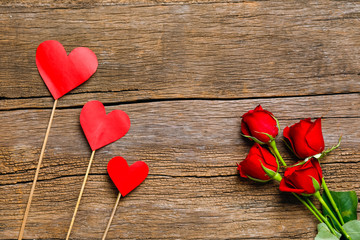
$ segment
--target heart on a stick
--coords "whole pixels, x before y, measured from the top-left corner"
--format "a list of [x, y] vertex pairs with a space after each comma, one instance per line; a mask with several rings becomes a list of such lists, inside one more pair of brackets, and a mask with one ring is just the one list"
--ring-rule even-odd
[[38, 47], [36, 53], [36, 65], [41, 76], [48, 88], [54, 98], [57, 99], [64, 95], [89, 79], [94, 74], [98, 66], [97, 56], [89, 49], [84, 47], [75, 48], [68, 56], [62, 44], [54, 40], [49, 40], [41, 43]]
[[93, 151], [94, 151], [100, 148], [121, 138], [127, 133], [130, 128], [130, 119], [128, 115], [124, 112], [120, 110], [115, 110], [106, 115], [106, 112], [104, 106], [101, 102], [97, 101], [90, 101], [83, 106], [80, 116], [80, 123], [90, 146]]
[[107, 170], [110, 177], [123, 197], [125, 196], [142, 183], [146, 178], [148, 174], [149, 169], [146, 163], [141, 161], [137, 161], [130, 166], [128, 166], [127, 161], [123, 158], [119, 156], [112, 158], [109, 162], [107, 166]]

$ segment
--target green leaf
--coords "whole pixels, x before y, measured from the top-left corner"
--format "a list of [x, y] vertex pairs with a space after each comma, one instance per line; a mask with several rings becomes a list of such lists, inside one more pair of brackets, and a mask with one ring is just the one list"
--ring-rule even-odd
[[261, 183], [265, 183], [271, 181], [272, 179], [267, 180], [263, 180], [254, 178], [247, 175], [248, 178], [253, 181]]
[[326, 155], [332, 151], [339, 147], [341, 142], [342, 137], [341, 135], [338, 141], [338, 144], [332, 147], [331, 148], [324, 151], [320, 154], [316, 154], [319, 156], [314, 155], [316, 156], [313, 156], [320, 160], [321, 159]]
[[271, 136], [273, 135], [267, 134], [269, 133], [254, 131], [257, 133], [265, 135], [270, 139], [269, 142], [273, 141], [275, 139]]
[[264, 144], [265, 144], [265, 143], [252, 136], [241, 134], [242, 136], [253, 140], [255, 142], [261, 145]]
[[313, 186], [315, 190], [315, 191], [319, 191], [321, 187], [319, 183], [314, 177], [310, 176], [312, 178]]
[[[357, 219], [357, 211], [358, 199], [355, 191], [340, 192], [330, 191], [330, 193], [332, 196], [336, 204], [345, 223]], [[337, 215], [330, 202], [330, 201], [325, 193], [323, 195], [324, 202], [325, 201], [332, 211], [335, 216]], [[325, 216], [329, 216], [329, 214], [323, 206], [323, 212]]]
[[325, 223], [321, 223], [317, 225], [318, 233], [315, 238], [315, 240], [339, 240], [341, 235], [340, 233], [338, 236], [333, 235], [330, 231], [328, 227], [327, 227]]
[[267, 175], [268, 176], [271, 178], [273, 178], [276, 174], [278, 172], [275, 172], [267, 168], [261, 163], [262, 168]]
[[354, 220], [353, 220], [344, 224], [343, 227], [348, 234], [349, 234], [352, 239], [353, 240], [360, 240], [360, 221]]

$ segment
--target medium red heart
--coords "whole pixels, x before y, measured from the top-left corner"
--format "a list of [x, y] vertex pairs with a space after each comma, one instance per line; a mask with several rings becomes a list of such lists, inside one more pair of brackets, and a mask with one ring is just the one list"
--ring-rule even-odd
[[98, 66], [97, 56], [89, 49], [84, 47], [75, 48], [68, 56], [62, 44], [54, 40], [49, 40], [41, 43], [38, 47], [36, 53], [36, 63], [38, 70], [54, 99], [58, 99], [90, 78], [94, 74]]
[[80, 114], [80, 123], [92, 150], [96, 150], [123, 137], [128, 131], [130, 127], [130, 119], [128, 115], [124, 112], [120, 110], [115, 110], [106, 115], [104, 106], [101, 102], [97, 101], [90, 101], [84, 105]]
[[122, 196], [125, 196], [139, 185], [145, 180], [148, 174], [149, 169], [146, 163], [141, 161], [138, 161], [134, 163], [129, 167], [126, 160], [119, 156], [111, 159], [107, 166], [107, 170], [110, 177], [118, 189]]

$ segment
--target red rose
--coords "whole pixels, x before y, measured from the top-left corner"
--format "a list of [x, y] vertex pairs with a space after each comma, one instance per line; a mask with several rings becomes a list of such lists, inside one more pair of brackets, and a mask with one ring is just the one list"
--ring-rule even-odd
[[266, 181], [271, 179], [265, 172], [263, 168], [264, 167], [276, 173], [278, 170], [278, 164], [276, 159], [267, 149], [262, 147], [257, 143], [255, 143], [250, 150], [250, 151], [246, 158], [238, 165], [238, 169], [241, 177], [248, 178], [255, 180]]
[[263, 143], [267, 143], [271, 140], [266, 134], [271, 135], [274, 139], [278, 134], [278, 125], [277, 121], [271, 112], [265, 110], [259, 105], [253, 110], [249, 111], [242, 116], [241, 126], [241, 130], [242, 134], [256, 141], [257, 140]]
[[320, 190], [321, 185], [322, 181], [322, 170], [320, 166], [319, 162], [316, 158], [312, 158], [303, 164], [299, 164], [292, 167], [286, 168], [283, 179], [281, 180], [279, 190], [285, 192], [292, 192], [300, 194], [313, 194]]
[[292, 148], [294, 152], [299, 158], [304, 159], [308, 157], [313, 156], [320, 153], [324, 150], [325, 146], [321, 128], [321, 118], [317, 118], [313, 123], [309, 117], [289, 127], [285, 128], [283, 133], [284, 137], [288, 139], [291, 144]]

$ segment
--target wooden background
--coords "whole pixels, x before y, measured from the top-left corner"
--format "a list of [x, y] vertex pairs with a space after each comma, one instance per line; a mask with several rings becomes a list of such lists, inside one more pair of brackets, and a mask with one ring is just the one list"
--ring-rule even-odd
[[[107, 161], [120, 154], [131, 163], [139, 160], [146, 161], [150, 168], [149, 176], [138, 188], [121, 200], [107, 239], [313, 239], [316, 233], [316, 220], [292, 195], [278, 192], [278, 183], [258, 184], [238, 177], [236, 164], [245, 158], [251, 144], [240, 136], [241, 115], [260, 104], [275, 114], [283, 128], [307, 117], [323, 117], [323, 131], [327, 148], [337, 143], [338, 136], [343, 135], [341, 147], [326, 157], [322, 165], [329, 188], [336, 190], [354, 190], [360, 195], [359, 175], [360, 171], [360, 4], [355, 1], [286, 1], [157, 0], [115, 1], [38, 0], [34, 1], [4, 0], [0, 5], [0, 239], [17, 239], [53, 101], [37, 70], [35, 63], [36, 48], [42, 41], [53, 39], [60, 41], [68, 53], [77, 46], [88, 47], [96, 53], [99, 61], [98, 70], [91, 79], [59, 100], [44, 159], [24, 235], [24, 239], [64, 239], [69, 225], [91, 152], [79, 124], [79, 114], [83, 105], [90, 100], [101, 100], [109, 111], [120, 108], [128, 113], [132, 122], [131, 130], [124, 138], [97, 151], [72, 233], [72, 239], [101, 239], [118, 193], [106, 172]], [[285, 148], [280, 134], [278, 140], [281, 152], [289, 164], [296, 161]]]

